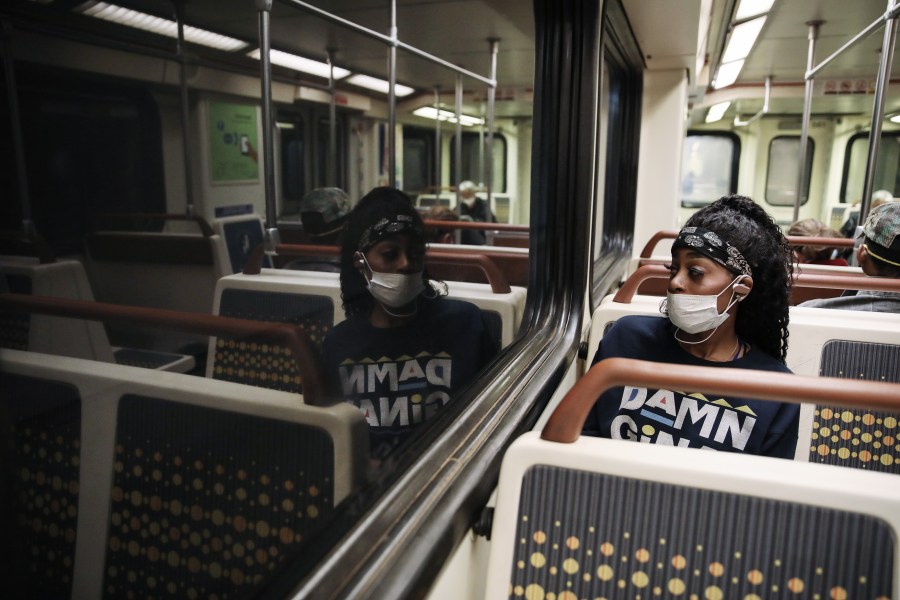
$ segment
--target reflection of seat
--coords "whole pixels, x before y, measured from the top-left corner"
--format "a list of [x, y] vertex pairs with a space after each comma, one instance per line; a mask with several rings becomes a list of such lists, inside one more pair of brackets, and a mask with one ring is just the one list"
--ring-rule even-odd
[[[46, 355], [7, 350], [0, 354], [0, 383], [4, 389], [3, 420], [29, 436], [15, 438], [29, 462], [15, 468], [19, 487], [31, 495], [25, 509], [40, 512], [27, 523], [24, 537], [0, 541], [41, 552], [22, 555], [30, 597], [61, 597], [86, 598], [163, 595], [203, 598], [245, 593], [323, 526], [335, 505], [361, 484], [368, 445], [368, 429], [358, 409], [344, 404], [325, 408], [307, 406], [296, 394], [259, 389], [249, 399], [246, 386], [170, 373], [156, 373], [150, 381], [134, 368], [67, 358], [50, 361]], [[38, 593], [44, 585], [51, 593]]]
[[[816, 406], [809, 450], [809, 461], [900, 474], [900, 426], [897, 413], [847, 409], [830, 406]], [[821, 376], [900, 383], [900, 345], [831, 340], [825, 344], [822, 350], [820, 372]]]
[[[213, 229], [219, 236], [224, 243], [231, 269], [230, 273], [239, 273], [254, 249], [264, 241], [264, 230], [262, 218], [256, 214], [242, 215], [217, 219], [212, 224]], [[270, 266], [270, 261], [267, 255], [263, 260], [264, 266]]]

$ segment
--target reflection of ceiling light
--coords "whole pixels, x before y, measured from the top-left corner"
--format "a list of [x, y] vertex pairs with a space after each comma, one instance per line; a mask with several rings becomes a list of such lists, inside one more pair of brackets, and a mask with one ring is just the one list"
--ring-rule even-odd
[[706, 123], [712, 123], [721, 120], [731, 103], [730, 101], [719, 103], [710, 107], [705, 120]]
[[714, 89], [718, 89], [729, 86], [735, 82], [744, 64], [744, 60], [740, 60], [730, 63], [721, 64], [716, 75], [713, 85]]
[[735, 20], [741, 20], [765, 13], [769, 11], [775, 0], [741, 0], [735, 15]]
[[726, 63], [745, 58], [748, 56], [766, 20], [766, 16], [763, 16], [740, 24], [733, 27], [730, 37], [722, 56], [721, 62]]
[[[301, 72], [314, 75], [325, 78], [329, 78], [329, 64], [305, 58], [275, 49], [270, 49], [270, 59], [271, 63], [275, 64]], [[334, 75], [335, 79], [340, 79], [345, 77], [350, 74], [350, 71], [338, 67], [334, 67]], [[249, 57], [259, 60], [260, 56], [260, 50], [256, 49], [248, 53]]]
[[[414, 115], [433, 120], [446, 121], [452, 123], [456, 123], [456, 113], [440, 109], [436, 112], [434, 108], [426, 106], [413, 111]], [[481, 118], [463, 114], [460, 114], [460, 124], [466, 126], [482, 125], [485, 121]]]
[[889, 119], [891, 122], [900, 124], [900, 114], [898, 114], [893, 116]]
[[[178, 27], [175, 21], [154, 16], [103, 2], [96, 2], [90, 1], [78, 6], [75, 10], [85, 15], [140, 29], [173, 38], [178, 39]], [[194, 27], [184, 25], [184, 37], [186, 41], [226, 51], [237, 51], [245, 48], [249, 45], [243, 41]]]
[[276, 127], [279, 129], [283, 129], [290, 130], [295, 129], [295, 125], [293, 123], [283, 122], [276, 122]]
[[[389, 94], [389, 82], [362, 74], [356, 74], [346, 79], [345, 82], [354, 85], [368, 89], [386, 94]], [[401, 84], [395, 84], [395, 96], [402, 97], [412, 94], [415, 89]]]

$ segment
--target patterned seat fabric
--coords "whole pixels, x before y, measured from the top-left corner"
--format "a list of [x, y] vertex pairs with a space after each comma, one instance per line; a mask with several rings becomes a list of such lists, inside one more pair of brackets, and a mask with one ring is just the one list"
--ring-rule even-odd
[[0, 387], [3, 391], [0, 406], [0, 433], [4, 442], [0, 455], [2, 478], [0, 482], [0, 506], [3, 524], [0, 545], [3, 549], [0, 559], [8, 574], [4, 579], [4, 588], [10, 597], [51, 598], [67, 598], [71, 596], [78, 517], [81, 409], [81, 401], [77, 389], [67, 384], [0, 372]]
[[105, 598], [121, 598], [146, 595], [194, 598], [234, 598], [246, 593], [321, 528], [333, 508], [334, 449], [330, 436], [316, 427], [128, 394], [120, 402], [116, 434], [114, 473], [103, 587]]
[[[855, 468], [900, 474], [900, 428], [898, 424], [899, 414], [864, 410], [852, 410], [830, 406], [816, 406], [809, 457], [810, 462], [818, 462]], [[900, 383], [900, 345], [858, 342], [842, 340], [832, 340], [823, 346], [819, 375], [831, 377]]]
[[878, 518], [825, 508], [548, 466], [534, 466], [526, 472], [522, 485], [508, 597], [574, 599], [581, 598], [738, 598], [748, 600], [764, 598], [889, 598], [893, 589], [894, 536], [889, 526]]
[[[330, 298], [318, 295], [294, 294], [236, 289], [227, 289], [222, 292], [219, 313], [224, 316], [262, 321], [268, 321], [297, 324], [306, 332], [318, 347], [333, 324], [333, 304]], [[213, 360], [212, 378], [286, 391], [302, 393], [302, 384], [295, 360], [288, 348], [272, 344], [260, 344], [219, 337], [216, 342]]]

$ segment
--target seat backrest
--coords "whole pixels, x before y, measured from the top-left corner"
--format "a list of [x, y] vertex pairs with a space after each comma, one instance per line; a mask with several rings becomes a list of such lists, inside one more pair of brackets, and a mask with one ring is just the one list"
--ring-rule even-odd
[[[241, 215], [221, 218], [214, 220], [212, 224], [213, 229], [219, 237], [224, 246], [230, 266], [229, 274], [240, 273], [255, 247], [263, 243], [265, 235], [262, 217], [256, 214]], [[267, 255], [263, 259], [263, 266], [267, 267], [271, 266], [271, 261]]]
[[[0, 311], [0, 347], [11, 348], [109, 362], [114, 362], [113, 351], [103, 325], [96, 322], [77, 319], [67, 319], [42, 315], [32, 315]], [[0, 262], [0, 279], [8, 292], [82, 300], [93, 300], [93, 295], [82, 263], [74, 260], [65, 260], [41, 264], [35, 259], [16, 257], [1, 257]]]
[[691, 389], [703, 394], [722, 394], [784, 402], [839, 402], [858, 407], [898, 407], [899, 385], [817, 378], [766, 372], [751, 375], [744, 370], [657, 364], [638, 360], [609, 359], [596, 366], [569, 390], [540, 433], [532, 432], [515, 441], [504, 456], [494, 514], [486, 599], [507, 595], [544, 598], [548, 594], [573, 598], [656, 596], [723, 598], [797, 597], [893, 597], [900, 588], [900, 564], [894, 548], [900, 526], [900, 479], [888, 474], [758, 456], [579, 436], [585, 420], [597, 397], [612, 386], [663, 386], [669, 389]]
[[[46, 537], [65, 550], [32, 560], [29, 553], [22, 558], [30, 569], [54, 569], [53, 591], [69, 585], [72, 598], [124, 597], [159, 593], [183, 597], [211, 597], [247, 592], [289, 554], [296, 551], [323, 525], [334, 506], [362, 483], [368, 447], [368, 429], [358, 409], [343, 404], [327, 408], [306, 406], [294, 394], [262, 389], [248, 397], [247, 386], [158, 371], [149, 379], [144, 371], [130, 367], [63, 358], [50, 362], [45, 355], [6, 350], [0, 354], [0, 374], [5, 390], [14, 390], [16, 396], [3, 395], [4, 423], [16, 423], [18, 452], [32, 463], [13, 464], [20, 492], [40, 500], [21, 509], [30, 534], [21, 540], [3, 540], [47, 553]], [[32, 511], [43, 511], [47, 502], [63, 508], [57, 513], [27, 519]]]

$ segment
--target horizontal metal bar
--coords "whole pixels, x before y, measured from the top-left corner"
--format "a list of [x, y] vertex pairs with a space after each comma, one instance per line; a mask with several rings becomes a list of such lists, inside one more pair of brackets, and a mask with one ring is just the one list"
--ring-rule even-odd
[[395, 46], [448, 69], [481, 82], [491, 87], [496, 87], [496, 81], [463, 68], [392, 37], [378, 32], [328, 12], [301, 0], [280, 0], [280, 2], [297, 7], [341, 26], [370, 37], [390, 46]]

